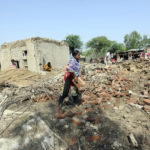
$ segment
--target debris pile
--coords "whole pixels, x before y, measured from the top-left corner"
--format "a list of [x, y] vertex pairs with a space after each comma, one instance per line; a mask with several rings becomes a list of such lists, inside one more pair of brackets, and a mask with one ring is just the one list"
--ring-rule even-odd
[[[99, 64], [86, 64], [82, 65], [82, 77], [86, 82], [86, 86], [81, 88], [79, 97], [80, 103], [65, 103], [66, 101], [70, 101], [70, 98], [66, 98], [62, 107], [59, 111], [57, 107], [58, 102], [57, 101], [61, 91], [61, 87], [63, 86], [63, 72], [60, 73], [52, 78], [43, 79], [42, 82], [35, 83], [26, 87], [18, 87], [8, 84], [4, 88], [1, 84], [0, 89], [1, 119], [0, 124], [4, 124], [0, 128], [0, 142], [2, 147], [7, 146], [3, 144], [4, 139], [11, 144], [12, 139], [16, 144], [20, 145], [20, 149], [42, 149], [54, 149], [85, 150], [132, 150], [136, 149], [143, 150], [150, 150], [150, 79], [149, 75], [150, 71], [150, 60], [136, 60], [134, 61], [129, 61], [107, 67]], [[11, 149], [15, 149], [13, 144]], [[78, 99], [74, 99], [75, 102]], [[24, 141], [21, 143], [18, 141]]]
[[[148, 67], [147, 63], [150, 63], [148, 60], [142, 61], [139, 60], [134, 62], [130, 62], [115, 66], [111, 66], [107, 68], [103, 67], [98, 64], [86, 65], [83, 67], [85, 75], [82, 76], [87, 83], [85, 88], [81, 89], [81, 105], [75, 107], [67, 106], [63, 106], [62, 111], [56, 115], [56, 118], [59, 119], [67, 120], [68, 116], [72, 118], [70, 122], [69, 126], [75, 125], [81, 131], [76, 134], [72, 134], [73, 137], [71, 139], [75, 137], [78, 139], [74, 141], [81, 140], [82, 146], [86, 149], [133, 149], [133, 147], [142, 147], [142, 149], [149, 149], [149, 141], [150, 135], [149, 130], [150, 126], [148, 122], [150, 122], [149, 113], [149, 109], [150, 105], [149, 101], [150, 97], [149, 93], [144, 91], [149, 91], [149, 84], [145, 84], [149, 79], [148, 73], [150, 70]], [[133, 68], [138, 68], [138, 72], [132, 69], [127, 70], [124, 66], [127, 65]], [[90, 130], [92, 134], [90, 138], [86, 138], [89, 134]], [[96, 136], [100, 138], [93, 138], [91, 138]], [[146, 67], [139, 67], [144, 65]], [[92, 140], [86, 140], [88, 139], [94, 139]], [[145, 144], [143, 146], [143, 140]], [[77, 147], [78, 143], [77, 141], [76, 145]], [[92, 143], [94, 142], [94, 148]], [[73, 126], [72, 129], [75, 130]], [[131, 140], [130, 138], [132, 134]], [[137, 141], [135, 140], [137, 137]], [[136, 137], [135, 139], [134, 134]]]

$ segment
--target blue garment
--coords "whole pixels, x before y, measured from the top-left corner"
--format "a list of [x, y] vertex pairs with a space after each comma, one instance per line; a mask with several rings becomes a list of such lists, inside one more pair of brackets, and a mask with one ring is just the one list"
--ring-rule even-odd
[[68, 71], [75, 72], [76, 76], [79, 76], [80, 72], [79, 74], [80, 69], [80, 65], [79, 61], [77, 61], [72, 55], [71, 57], [68, 64], [68, 69], [67, 67]]

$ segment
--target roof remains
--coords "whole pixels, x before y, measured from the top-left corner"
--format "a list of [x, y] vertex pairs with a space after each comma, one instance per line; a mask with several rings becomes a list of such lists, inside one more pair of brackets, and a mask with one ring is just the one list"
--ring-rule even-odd
[[10, 42], [8, 43], [6, 42], [3, 44], [1, 46], [2, 49], [9, 48], [23, 47], [27, 45], [26, 44], [27, 41], [36, 42], [36, 41], [41, 42], [54, 43], [61, 46], [66, 45], [67, 45], [67, 43], [63, 41], [62, 42], [55, 40], [47, 38], [35, 37], [31, 37], [33, 38], [30, 38], [22, 40], [18, 40], [14, 42]]

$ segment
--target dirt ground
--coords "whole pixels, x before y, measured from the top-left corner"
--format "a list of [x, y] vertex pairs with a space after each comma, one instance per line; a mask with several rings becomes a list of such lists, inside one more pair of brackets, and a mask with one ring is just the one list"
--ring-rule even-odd
[[63, 71], [63, 69], [61, 70], [55, 70], [51, 72], [44, 72], [44, 71], [38, 74], [27, 70], [21, 69], [10, 69], [12, 70], [1, 71], [0, 74], [0, 84], [11, 84], [18, 87], [24, 87], [28, 86], [37, 82], [42, 82], [42, 80], [53, 77]]

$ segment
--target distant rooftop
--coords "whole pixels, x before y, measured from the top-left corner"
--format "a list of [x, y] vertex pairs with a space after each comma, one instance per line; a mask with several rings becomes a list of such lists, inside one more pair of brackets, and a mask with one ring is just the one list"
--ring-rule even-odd
[[128, 52], [133, 51], [139, 51], [139, 49], [129, 49]]
[[145, 50], [142, 48], [140, 49], [129, 49], [128, 52], [132, 52], [141, 51]]

